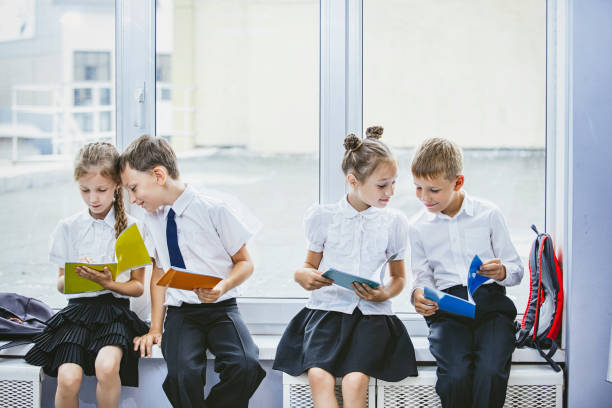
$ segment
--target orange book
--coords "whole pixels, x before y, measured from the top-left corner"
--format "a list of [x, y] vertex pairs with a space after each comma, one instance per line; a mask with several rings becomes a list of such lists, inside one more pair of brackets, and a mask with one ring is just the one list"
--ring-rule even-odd
[[215, 287], [217, 283], [221, 281], [222, 279], [218, 277], [195, 273], [189, 271], [178, 267], [172, 267], [163, 274], [156, 284], [160, 286], [170, 287], [178, 289], [188, 290], [192, 290], [196, 288], [201, 288], [210, 289]]

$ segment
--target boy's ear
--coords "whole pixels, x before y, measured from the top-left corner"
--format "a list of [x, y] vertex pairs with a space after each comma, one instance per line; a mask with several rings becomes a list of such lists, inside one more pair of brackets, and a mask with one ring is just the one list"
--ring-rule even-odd
[[165, 183], [168, 176], [167, 171], [164, 166], [157, 166], [152, 169], [152, 172], [156, 183], [163, 186]]
[[460, 175], [462, 174], [456, 176], [454, 188], [452, 188], [456, 191], [459, 191], [462, 187], [464, 184], [464, 175]]

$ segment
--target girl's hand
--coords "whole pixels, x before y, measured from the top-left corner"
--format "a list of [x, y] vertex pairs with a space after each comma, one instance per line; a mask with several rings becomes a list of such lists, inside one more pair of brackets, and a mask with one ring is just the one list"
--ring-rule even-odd
[[194, 289], [194, 291], [202, 303], [213, 303], [219, 299], [223, 294], [227, 292], [224, 280], [221, 280], [215, 287], [211, 289], [199, 288]]
[[299, 268], [295, 273], [295, 280], [305, 289], [310, 291], [318, 289], [322, 287], [331, 285], [333, 281], [322, 276], [322, 272], [319, 271], [313, 268]]
[[390, 297], [389, 295], [382, 286], [379, 286], [375, 289], [366, 284], [361, 283], [357, 282], [353, 282], [351, 285], [355, 293], [362, 299], [375, 302], [382, 302], [389, 299]]
[[478, 272], [479, 274], [497, 281], [503, 281], [506, 277], [506, 269], [499, 258], [489, 260], [485, 261], [480, 267]]
[[424, 316], [430, 316], [434, 314], [438, 309], [438, 304], [434, 301], [425, 298], [424, 293], [424, 288], [416, 288], [413, 293], [413, 297], [415, 309], [418, 313]]
[[152, 357], [152, 348], [153, 344], [157, 344], [161, 347], [162, 335], [161, 331], [156, 331], [154, 330], [142, 336], [138, 336], [133, 339], [134, 347], [134, 351], [138, 351], [140, 348], [140, 353], [141, 357]]
[[85, 266], [80, 266], [75, 268], [78, 275], [84, 278], [95, 282], [99, 284], [104, 288], [107, 288], [111, 282], [113, 282], [111, 271], [105, 266], [103, 272], [92, 269]]

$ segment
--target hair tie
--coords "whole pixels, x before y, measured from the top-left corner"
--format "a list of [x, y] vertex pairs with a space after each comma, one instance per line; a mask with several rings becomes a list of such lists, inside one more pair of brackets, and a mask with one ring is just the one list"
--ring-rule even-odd
[[362, 146], [363, 142], [360, 140], [358, 145], [350, 150], [352, 151], [350, 152], [354, 152], [356, 151]]

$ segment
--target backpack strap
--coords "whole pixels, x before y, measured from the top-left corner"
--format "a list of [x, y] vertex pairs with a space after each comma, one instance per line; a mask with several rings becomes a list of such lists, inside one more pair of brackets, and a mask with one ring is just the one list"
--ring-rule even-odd
[[32, 343], [32, 339], [22, 339], [20, 340], [14, 340], [0, 346], [0, 351], [3, 350], [14, 347], [18, 346]]
[[552, 359], [552, 357], [556, 352], [558, 348], [557, 342], [553, 341], [552, 340], [550, 349], [547, 354], [544, 352], [540, 346], [539, 342], [535, 342], [535, 345], [537, 349], [540, 354], [549, 364], [553, 369], [557, 372], [561, 371], [561, 367]]

